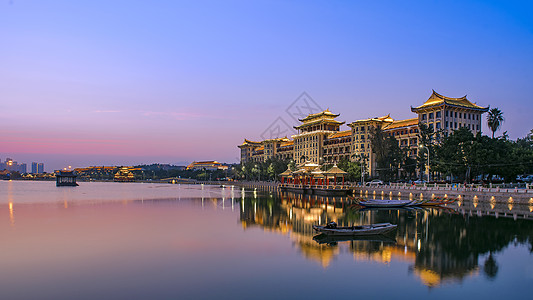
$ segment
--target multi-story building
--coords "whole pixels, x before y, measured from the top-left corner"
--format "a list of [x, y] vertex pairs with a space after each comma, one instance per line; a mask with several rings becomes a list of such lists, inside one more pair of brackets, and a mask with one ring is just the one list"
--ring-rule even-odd
[[293, 158], [296, 163], [302, 163], [306, 161], [310, 161], [314, 163], [322, 163], [320, 158], [324, 157], [324, 147], [327, 142], [329, 146], [328, 139], [336, 134], [340, 132], [340, 126], [345, 123], [334, 119], [340, 115], [331, 113], [329, 110], [325, 110], [325, 111], [307, 116], [306, 118], [300, 120], [302, 124], [294, 127], [299, 133], [291, 137], [294, 139], [294, 153]]
[[219, 170], [226, 170], [229, 168], [228, 166], [223, 164], [216, 161], [201, 161], [197, 162], [195, 161], [188, 165], [186, 169], [189, 170], [208, 170], [212, 171]]
[[0, 170], [4, 170], [13, 171], [21, 173], [26, 173], [27, 171], [27, 167], [26, 163], [22, 163], [20, 164], [16, 161], [10, 158], [6, 158], [5, 162], [0, 165]]
[[34, 174], [40, 174], [44, 173], [44, 163], [42, 163], [32, 162], [31, 167], [31, 173]]
[[466, 96], [459, 98], [452, 98], [441, 95], [437, 93], [433, 90], [432, 94], [426, 102], [420, 106], [416, 107], [411, 107], [411, 111], [418, 114], [418, 122], [426, 124], [437, 131], [441, 131], [446, 137], [452, 132], [462, 127], [468, 128], [475, 134], [481, 131], [482, 114], [488, 111], [489, 107], [482, 107], [469, 101]]
[[438, 134], [448, 135], [455, 130], [465, 126], [475, 134], [481, 131], [482, 114], [487, 111], [489, 107], [482, 107], [469, 101], [466, 97], [458, 98], [445, 97], [434, 91], [425, 103], [417, 107], [411, 107], [411, 111], [417, 113], [419, 117], [401, 120], [394, 120], [390, 115], [359, 120], [349, 123], [350, 130], [341, 130], [340, 127], [346, 122], [336, 121], [340, 114], [335, 114], [327, 110], [300, 119], [301, 125], [293, 127], [299, 132], [292, 136], [293, 142], [287, 138], [274, 139], [256, 142], [245, 139], [243, 144], [238, 146], [241, 150], [241, 163], [251, 162], [262, 162], [272, 157], [284, 159], [290, 158], [297, 163], [308, 161], [321, 164], [338, 162], [343, 159], [355, 161], [364, 161], [367, 166], [367, 172], [373, 177], [376, 173], [376, 157], [372, 150], [371, 135], [372, 128], [380, 128], [385, 135], [392, 136], [398, 140], [400, 148], [405, 149], [408, 156], [414, 158], [418, 155], [419, 137], [419, 123], [423, 123], [434, 129]]
[[286, 137], [282, 138], [270, 139], [259, 142], [252, 141], [245, 139], [243, 143], [238, 146], [241, 150], [241, 163], [252, 162], [261, 162], [265, 161], [270, 158], [275, 158], [284, 160], [293, 159], [294, 142]]

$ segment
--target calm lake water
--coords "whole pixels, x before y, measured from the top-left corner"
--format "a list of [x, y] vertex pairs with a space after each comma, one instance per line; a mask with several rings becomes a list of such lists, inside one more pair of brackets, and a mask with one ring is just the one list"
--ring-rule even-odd
[[[198, 299], [213, 298], [262, 299], [358, 297], [369, 299], [389, 297], [415, 299], [426, 297], [445, 299], [520, 297], [530, 297], [533, 284], [533, 219], [502, 214], [498, 217], [464, 213], [464, 207], [420, 210], [374, 210], [362, 211], [352, 206], [343, 198], [332, 199], [288, 194], [278, 195], [214, 186], [125, 183], [80, 183], [79, 187], [55, 187], [55, 182], [0, 181], [0, 299]], [[313, 239], [312, 225], [332, 221], [347, 225], [386, 222], [398, 224], [398, 229], [389, 235], [366, 240], [341, 241]], [[530, 214], [529, 206], [523, 210]]]

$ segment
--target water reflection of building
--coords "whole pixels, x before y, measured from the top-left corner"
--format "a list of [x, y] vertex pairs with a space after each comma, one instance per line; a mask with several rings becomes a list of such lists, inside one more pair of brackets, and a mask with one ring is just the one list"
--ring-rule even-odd
[[[480, 217], [463, 214], [459, 211], [447, 209], [393, 210], [377, 210], [361, 211], [350, 207], [349, 199], [342, 197], [333, 198], [289, 193], [265, 197], [261, 196], [252, 199], [244, 198], [241, 207], [241, 218], [244, 226], [258, 226], [276, 232], [289, 235], [294, 244], [301, 252], [304, 257], [319, 263], [325, 268], [341, 253], [351, 252], [354, 260], [371, 261], [388, 264], [392, 261], [402, 261], [410, 264], [409, 272], [418, 278], [425, 285], [433, 287], [450, 282], [459, 282], [470, 276], [477, 276], [483, 267], [479, 265], [480, 258], [489, 253], [500, 251], [512, 242], [530, 243], [533, 250], [533, 222], [526, 220], [515, 220], [511, 218], [497, 219], [493, 217]], [[373, 223], [390, 222], [399, 226], [392, 237], [395, 242], [365, 241], [356, 240], [329, 244], [319, 244], [311, 238], [315, 235], [312, 229], [313, 224], [335, 221], [341, 225], [355, 225]]]

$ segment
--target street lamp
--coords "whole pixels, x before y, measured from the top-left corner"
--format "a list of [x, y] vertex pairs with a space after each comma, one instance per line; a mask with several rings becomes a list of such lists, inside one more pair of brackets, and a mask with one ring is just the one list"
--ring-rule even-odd
[[429, 182], [430, 176], [430, 155], [429, 148], [424, 146], [423, 144], [420, 144], [419, 148], [421, 149], [425, 148], [427, 151], [427, 161], [428, 169], [427, 178], [427, 182]]

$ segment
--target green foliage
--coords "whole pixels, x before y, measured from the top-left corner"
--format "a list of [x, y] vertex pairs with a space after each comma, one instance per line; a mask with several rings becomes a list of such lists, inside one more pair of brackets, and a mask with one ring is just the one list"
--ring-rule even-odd
[[523, 139], [519, 139], [515, 142], [510, 140], [504, 135], [503, 137], [496, 139], [478, 134], [474, 136], [469, 129], [463, 127], [455, 131], [449, 136], [445, 138], [442, 143], [438, 146], [435, 160], [436, 164], [436, 170], [445, 175], [452, 175], [456, 178], [462, 181], [469, 182], [473, 179], [479, 177], [490, 181], [495, 174], [504, 177], [505, 181], [512, 181], [520, 174], [525, 174], [533, 172], [533, 142], [529, 136]]
[[380, 127], [372, 127], [370, 133], [371, 137], [372, 151], [376, 154], [377, 171], [380, 178], [386, 181], [398, 180], [400, 167], [404, 164], [406, 155], [399, 145], [398, 140], [393, 136], [386, 136]]
[[487, 124], [490, 129], [491, 129], [492, 133], [492, 138], [494, 138], [494, 135], [496, 131], [500, 128], [504, 120], [503, 113], [502, 111], [497, 108], [493, 108], [489, 110], [487, 117]]
[[240, 180], [259, 180], [263, 181], [270, 180], [279, 180], [279, 174], [285, 171], [290, 164], [292, 170], [296, 169], [295, 163], [291, 161], [274, 158], [270, 158], [264, 162], [248, 162], [243, 165], [237, 165], [234, 170], [234, 178]]
[[361, 176], [361, 164], [358, 162], [353, 162], [345, 158], [342, 158], [339, 162], [337, 166], [344, 171], [348, 173], [345, 178], [349, 181], [354, 182], [359, 180]]

